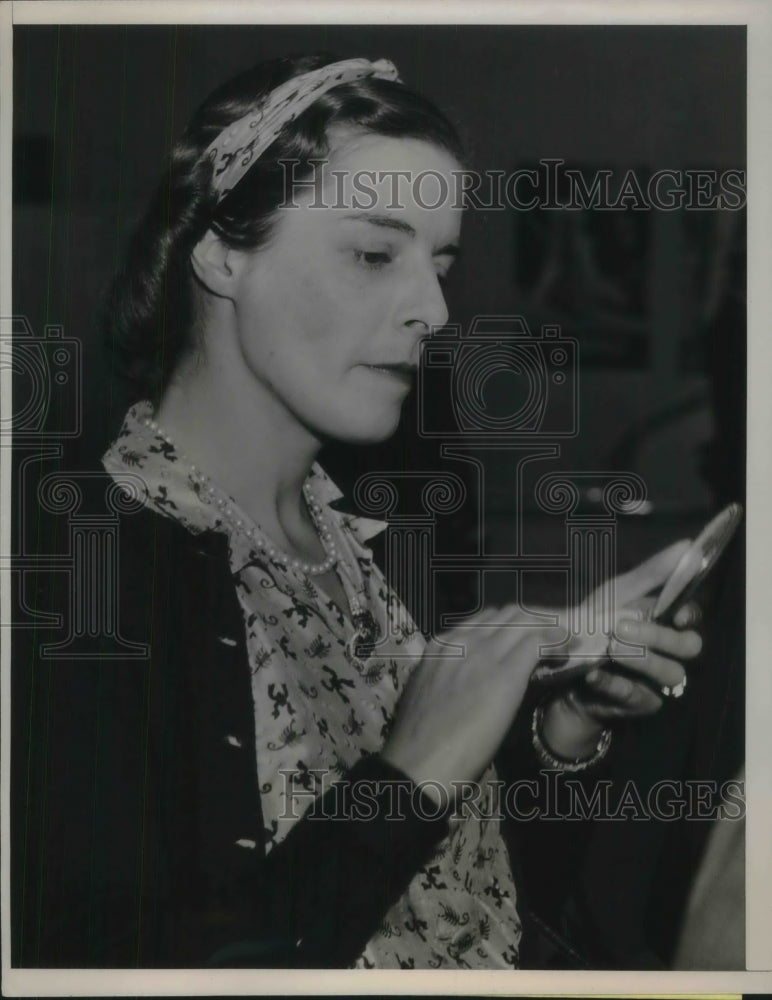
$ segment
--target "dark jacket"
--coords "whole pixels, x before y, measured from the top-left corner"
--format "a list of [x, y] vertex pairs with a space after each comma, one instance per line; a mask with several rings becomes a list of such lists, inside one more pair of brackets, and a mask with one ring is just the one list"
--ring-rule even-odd
[[[123, 638], [150, 646], [147, 658], [45, 658], [40, 652], [46, 633], [32, 628], [13, 635], [12, 810], [12, 964], [20, 966], [128, 967], [191, 966], [341, 967], [352, 963], [447, 828], [446, 821], [409, 812], [397, 821], [380, 808], [373, 819], [340, 818], [340, 795], [336, 799], [338, 818], [305, 818], [266, 856], [254, 753], [254, 717], [243, 618], [229, 569], [225, 536], [213, 533], [194, 536], [176, 522], [146, 510], [120, 518], [116, 606]], [[39, 606], [68, 613], [74, 579], [56, 572], [41, 576], [33, 598]], [[409, 780], [375, 756], [354, 766], [347, 781], [376, 780], [383, 795], [386, 782]]]

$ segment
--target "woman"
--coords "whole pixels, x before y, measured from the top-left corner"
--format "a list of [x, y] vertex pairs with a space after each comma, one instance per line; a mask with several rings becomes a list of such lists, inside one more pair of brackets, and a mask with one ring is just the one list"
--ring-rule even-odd
[[[136, 387], [137, 400], [103, 462], [118, 482], [141, 481], [142, 513], [123, 519], [120, 610], [125, 634], [148, 639], [149, 662], [69, 682], [84, 684], [70, 745], [87, 745], [88, 783], [70, 761], [70, 786], [89, 785], [89, 838], [66, 810], [49, 810], [61, 875], [43, 905], [37, 957], [43, 964], [220, 965], [494, 968], [516, 965], [520, 932], [514, 885], [498, 823], [482, 809], [452, 815], [461, 785], [476, 780], [482, 804], [492, 802], [493, 756], [515, 718], [542, 647], [556, 641], [557, 629], [516, 628], [518, 609], [488, 610], [443, 640], [462, 644], [463, 658], [435, 640], [427, 646], [378, 570], [366, 543], [377, 526], [332, 509], [338, 492], [314, 460], [324, 441], [377, 442], [394, 432], [417, 365], [420, 340], [448, 318], [442, 288], [458, 248], [462, 210], [448, 198], [430, 209], [409, 183], [394, 198], [394, 171], [444, 178], [452, 192], [463, 154], [453, 128], [433, 106], [401, 84], [391, 63], [309, 56], [266, 63], [230, 82], [206, 101], [186, 129], [115, 287], [109, 310], [111, 339]], [[533, 765], [580, 770], [607, 753], [610, 719], [655, 711], [664, 691], [683, 690], [683, 661], [699, 652], [697, 633], [656, 626], [628, 609], [625, 636], [647, 652], [608, 663], [538, 706], [533, 728]], [[661, 584], [683, 549], [675, 545], [614, 585], [621, 609]], [[68, 916], [44, 927], [53, 910]]]

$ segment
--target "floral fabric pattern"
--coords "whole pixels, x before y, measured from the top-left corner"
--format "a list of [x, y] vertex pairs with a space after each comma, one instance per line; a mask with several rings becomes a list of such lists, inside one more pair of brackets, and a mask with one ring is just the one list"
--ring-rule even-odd
[[[366, 542], [386, 525], [338, 511], [331, 506], [342, 495], [317, 464], [307, 481], [333, 535], [338, 553], [338, 572], [349, 606], [341, 609], [308, 576], [268, 551], [274, 547], [231, 498], [220, 492], [152, 425], [152, 406], [145, 401], [130, 408], [120, 434], [102, 460], [106, 470], [117, 477], [130, 471], [144, 480], [146, 505], [164, 516], [178, 520], [194, 533], [213, 529], [227, 534], [231, 572], [243, 613], [255, 711], [256, 755], [266, 853], [280, 842], [309, 806], [363, 755], [377, 753], [385, 742], [399, 697], [424, 648], [424, 639], [376, 566]], [[497, 820], [483, 818], [494, 810], [484, 808], [494, 791], [495, 772], [491, 766], [482, 779], [484, 794], [477, 811], [451, 824], [451, 831], [388, 913], [356, 964], [358, 968], [517, 968], [520, 928], [510, 864]], [[244, 840], [244, 850], [262, 847]], [[228, 734], [228, 740], [240, 741], [240, 734]]]

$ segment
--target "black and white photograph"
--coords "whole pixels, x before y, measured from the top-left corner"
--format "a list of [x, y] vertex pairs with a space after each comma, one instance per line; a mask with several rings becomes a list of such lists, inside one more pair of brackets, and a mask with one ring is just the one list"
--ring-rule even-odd
[[137, 5], [25, 4], [4, 24], [5, 172], [0, 354], [2, 358], [3, 976], [6, 995], [138, 992], [167, 993], [170, 970], [186, 970], [186, 994], [230, 992], [283, 992], [277, 969], [315, 993], [313, 973], [339, 975], [340, 992], [372, 992], [389, 972], [396, 992], [431, 991], [478, 992], [476, 973], [496, 973], [484, 991], [518, 993], [525, 981], [601, 991], [617, 976], [755, 991], [769, 984], [758, 912], [769, 914], [770, 841], [748, 831], [771, 806], [758, 718], [770, 717], [764, 486], [749, 442], [769, 441], [748, 396], [764, 358], [753, 345], [769, 294], [768, 232], [748, 283], [748, 245], [769, 198], [750, 164], [749, 57], [752, 26], [744, 16], [678, 17], [685, 5], [659, 4], [660, 18], [619, 17], [635, 5], [607, 3], [608, 17], [556, 19], [548, 4], [479, 5], [486, 16], [365, 4], [324, 19], [322, 5], [229, 4]]

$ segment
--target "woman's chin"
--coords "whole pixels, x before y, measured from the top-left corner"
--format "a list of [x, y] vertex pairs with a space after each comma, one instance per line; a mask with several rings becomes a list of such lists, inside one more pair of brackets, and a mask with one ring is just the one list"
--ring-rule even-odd
[[380, 430], [354, 429], [349, 433], [336, 436], [336, 440], [338, 440], [342, 443], [354, 445], [375, 445], [383, 442], [391, 438], [396, 431], [399, 422], [395, 422], [385, 429]]
[[378, 415], [371, 412], [366, 415], [358, 415], [339, 425], [329, 437], [347, 444], [375, 444], [385, 441], [395, 433], [400, 421], [401, 409]]

